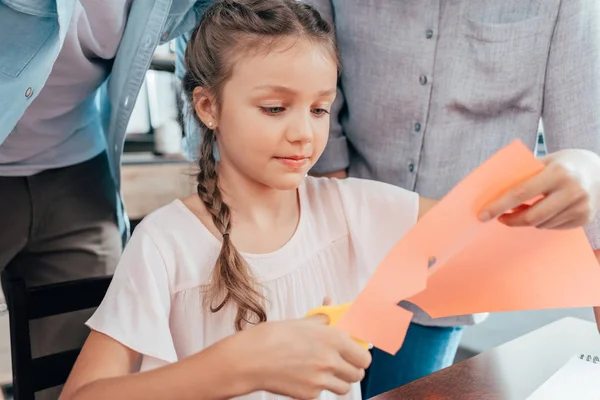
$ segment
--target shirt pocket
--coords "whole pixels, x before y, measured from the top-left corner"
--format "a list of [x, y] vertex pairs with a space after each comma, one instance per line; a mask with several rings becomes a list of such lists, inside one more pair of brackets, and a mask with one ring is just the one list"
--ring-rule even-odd
[[0, 73], [14, 78], [18, 77], [25, 68], [45, 44], [58, 29], [58, 24], [55, 18], [43, 18], [19, 12], [0, 3], [0, 42], [2, 45], [2, 50], [0, 56]]
[[544, 32], [544, 17], [539, 16], [516, 22], [506, 23], [484, 23], [475, 21], [468, 18], [464, 18], [464, 23], [462, 24], [464, 36], [482, 42], [505, 42], [518, 39], [526, 38], [539, 35]]
[[532, 112], [538, 109], [541, 101], [541, 94], [553, 25], [552, 19], [545, 16], [537, 16], [516, 22], [494, 24], [478, 22], [467, 18], [463, 19], [455, 42], [456, 52], [450, 63], [452, 70], [452, 98], [449, 105], [453, 108], [480, 115], [494, 115], [509, 109], [517, 109]]

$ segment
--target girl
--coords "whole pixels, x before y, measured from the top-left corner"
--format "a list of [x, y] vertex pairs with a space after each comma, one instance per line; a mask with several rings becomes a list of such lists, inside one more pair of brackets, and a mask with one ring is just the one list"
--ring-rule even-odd
[[[392, 246], [435, 202], [420, 198], [415, 193], [382, 183], [353, 179], [342, 180], [305, 177], [323, 151], [329, 131], [329, 113], [336, 94], [338, 63], [333, 31], [312, 8], [292, 0], [230, 0], [217, 2], [207, 10], [187, 47], [184, 89], [203, 134], [197, 195], [177, 200], [151, 214], [136, 229], [122, 257], [111, 286], [103, 302], [88, 323], [92, 331], [64, 391], [64, 398], [88, 398], [231, 397], [249, 393], [256, 399], [273, 398], [268, 392], [299, 398], [330, 397], [336, 394], [352, 400], [360, 398], [359, 382], [369, 357], [350, 345], [342, 350], [339, 343], [295, 335], [293, 341], [273, 343], [276, 338], [262, 322], [300, 318], [329, 296], [336, 303], [351, 302]], [[306, 346], [305, 341], [317, 345], [324, 361], [315, 356], [306, 360], [294, 348]], [[254, 332], [253, 340], [232, 344], [236, 337]], [[212, 348], [229, 350], [218, 360]], [[340, 333], [336, 340], [348, 344], [349, 338]], [[229, 375], [217, 380], [213, 369]], [[241, 384], [254, 375], [253, 385]], [[220, 156], [218, 165], [214, 157], [215, 146]], [[246, 373], [249, 359], [253, 375]]]

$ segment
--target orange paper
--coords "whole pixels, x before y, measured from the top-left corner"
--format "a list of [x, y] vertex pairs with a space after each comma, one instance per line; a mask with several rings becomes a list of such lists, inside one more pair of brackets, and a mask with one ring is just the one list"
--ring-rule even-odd
[[433, 317], [449, 316], [481, 312], [588, 306], [600, 305], [600, 269], [582, 229], [563, 231], [540, 230], [535, 228], [509, 228], [496, 221], [481, 223], [477, 218], [478, 212], [488, 203], [512, 187], [539, 172], [544, 167], [521, 142], [515, 141], [498, 152], [463, 180], [413, 227], [394, 247], [384, 260], [357, 299], [343, 316], [338, 327], [390, 354], [395, 354], [403, 342], [412, 314], [396, 305], [402, 300], [408, 300], [418, 305]]
[[532, 228], [509, 228], [495, 221], [464, 249], [429, 277], [426, 290], [407, 300], [417, 305], [434, 318], [482, 312], [495, 312], [595, 306], [600, 305], [600, 266], [596, 260], [583, 230], [579, 229], [569, 231], [543, 230]]

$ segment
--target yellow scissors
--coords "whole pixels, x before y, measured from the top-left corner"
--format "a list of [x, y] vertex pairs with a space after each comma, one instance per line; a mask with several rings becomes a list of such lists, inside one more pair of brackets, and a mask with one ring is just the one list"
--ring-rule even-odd
[[[307, 317], [320, 314], [328, 316], [329, 320], [329, 326], [336, 326], [343, 315], [347, 310], [352, 303], [346, 303], [346, 304], [335, 306], [323, 306], [316, 308], [312, 310], [306, 315]], [[369, 349], [370, 345], [369, 343], [356, 338], [352, 339], [365, 349]]]

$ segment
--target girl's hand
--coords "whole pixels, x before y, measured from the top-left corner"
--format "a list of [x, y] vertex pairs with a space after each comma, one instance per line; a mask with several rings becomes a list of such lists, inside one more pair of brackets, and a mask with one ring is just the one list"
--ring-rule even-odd
[[349, 392], [352, 383], [361, 381], [364, 376], [364, 370], [370, 365], [371, 359], [370, 353], [362, 348], [345, 333], [329, 326], [327, 317], [320, 315], [304, 319], [278, 322], [269, 322], [257, 325], [233, 336], [233, 340], [237, 335], [240, 362], [247, 362], [252, 368], [252, 379], [255, 384], [255, 390], [263, 390], [276, 394], [298, 399], [313, 399], [318, 397], [321, 391], [327, 390], [341, 396]]
[[[533, 226], [544, 229], [569, 229], [586, 225], [592, 221], [600, 207], [600, 157], [591, 151], [575, 149], [569, 149], [556, 152], [542, 159], [546, 167], [536, 175], [513, 188], [487, 206], [480, 214], [480, 220], [485, 221], [499, 217], [499, 221], [509, 226]], [[523, 203], [540, 196], [544, 197], [529, 207]]]

